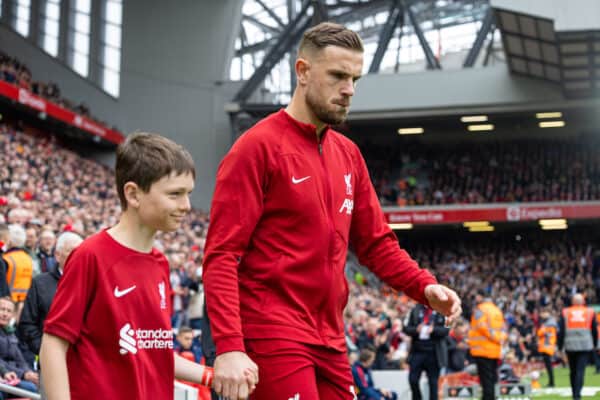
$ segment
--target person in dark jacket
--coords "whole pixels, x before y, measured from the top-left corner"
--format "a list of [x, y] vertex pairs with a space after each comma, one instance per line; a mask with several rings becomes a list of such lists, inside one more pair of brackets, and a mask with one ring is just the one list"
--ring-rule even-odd
[[422, 372], [425, 371], [427, 375], [429, 386], [429, 400], [438, 400], [438, 379], [440, 375], [440, 370], [447, 366], [447, 359], [448, 355], [446, 338], [450, 330], [445, 325], [445, 317], [433, 310], [421, 304], [417, 304], [411, 311], [404, 328], [404, 332], [412, 337], [412, 342], [409, 357], [409, 380], [413, 400], [421, 400], [422, 398], [419, 387], [419, 382]]
[[352, 374], [357, 391], [357, 396], [358, 400], [396, 400], [398, 395], [394, 392], [389, 390], [375, 388], [374, 385], [371, 373], [371, 367], [375, 360], [375, 349], [369, 346], [362, 349], [359, 356], [359, 360], [352, 365]]
[[8, 266], [2, 257], [2, 255], [9, 240], [9, 234], [8, 225], [0, 222], [0, 297], [10, 296], [10, 290], [7, 283], [6, 276]]
[[56, 238], [54, 233], [52, 230], [46, 229], [41, 232], [40, 236], [39, 245], [36, 252], [36, 257], [39, 261], [40, 272], [44, 273], [53, 271], [57, 268], [58, 260], [55, 253], [55, 246]]
[[37, 393], [37, 386], [39, 383], [39, 375], [30, 368], [19, 348], [19, 344], [18, 339], [14, 333], [11, 323], [15, 315], [15, 304], [10, 297], [0, 298], [0, 369], [11, 372], [15, 372], [17, 376], [21, 381], [17, 385], [17, 387]]
[[463, 371], [468, 364], [469, 346], [466, 340], [467, 339], [468, 325], [465, 320], [460, 320], [450, 332], [448, 338], [448, 373]]
[[52, 269], [33, 278], [31, 287], [28, 291], [18, 328], [18, 334], [22, 341], [26, 343], [30, 351], [35, 355], [39, 354], [43, 332], [43, 325], [54, 297], [59, 279], [62, 274], [62, 270], [69, 255], [83, 240], [80, 236], [72, 232], [64, 232], [58, 238], [55, 251], [55, 256], [58, 262], [57, 267]]

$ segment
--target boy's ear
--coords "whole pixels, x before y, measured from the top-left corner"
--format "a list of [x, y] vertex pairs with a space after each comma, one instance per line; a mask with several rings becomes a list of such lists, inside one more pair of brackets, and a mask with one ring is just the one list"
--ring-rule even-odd
[[128, 207], [138, 208], [140, 204], [139, 198], [141, 193], [141, 188], [134, 182], [129, 181], [125, 183], [123, 190], [124, 190], [124, 194]]

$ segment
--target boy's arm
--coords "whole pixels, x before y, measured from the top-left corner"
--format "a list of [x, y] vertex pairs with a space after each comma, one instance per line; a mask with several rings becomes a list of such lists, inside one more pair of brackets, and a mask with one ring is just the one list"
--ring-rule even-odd
[[212, 382], [213, 376], [213, 372], [203, 365], [201, 365], [186, 359], [176, 353], [174, 354], [175, 360], [175, 378], [186, 381], [200, 384], [206, 386], [210, 386]]
[[69, 382], [66, 357], [70, 343], [65, 340], [56, 336], [44, 333], [40, 353], [40, 362], [42, 369], [42, 373], [43, 385], [47, 400], [70, 400]]

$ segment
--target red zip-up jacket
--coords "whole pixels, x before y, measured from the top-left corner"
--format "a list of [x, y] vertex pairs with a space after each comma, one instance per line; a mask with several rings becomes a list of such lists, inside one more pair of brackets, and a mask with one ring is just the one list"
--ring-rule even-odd
[[329, 128], [317, 139], [315, 126], [297, 121], [282, 110], [263, 119], [239, 138], [219, 166], [211, 211], [203, 265], [203, 276], [208, 314], [218, 354], [231, 351], [244, 351], [244, 339], [277, 338], [324, 346], [345, 352], [344, 329], [342, 316], [348, 297], [348, 287], [344, 272], [348, 244], [352, 245], [360, 261], [384, 281], [424, 304], [424, 287], [437, 282], [430, 273], [420, 268], [399, 245], [397, 239], [386, 222], [373, 187], [364, 161], [357, 146], [341, 134]]

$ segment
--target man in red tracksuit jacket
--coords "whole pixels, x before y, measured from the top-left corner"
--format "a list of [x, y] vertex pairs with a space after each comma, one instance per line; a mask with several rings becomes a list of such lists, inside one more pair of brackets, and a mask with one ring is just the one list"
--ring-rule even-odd
[[289, 106], [259, 122], [238, 139], [219, 167], [203, 264], [207, 308], [217, 352], [214, 387], [225, 399], [246, 398], [253, 389], [252, 399], [330, 400], [355, 398], [352, 377], [346, 355], [342, 314], [348, 298], [348, 288], [344, 272], [348, 244], [352, 245], [362, 264], [367, 266], [384, 281], [453, 320], [461, 313], [460, 301], [454, 291], [438, 284], [430, 273], [421, 269], [399, 245], [397, 239], [386, 222], [358, 146], [331, 128], [345, 120], [357, 79], [361, 76], [363, 55], [362, 42], [356, 33], [336, 24], [322, 23], [305, 32], [296, 61], [297, 87]]

